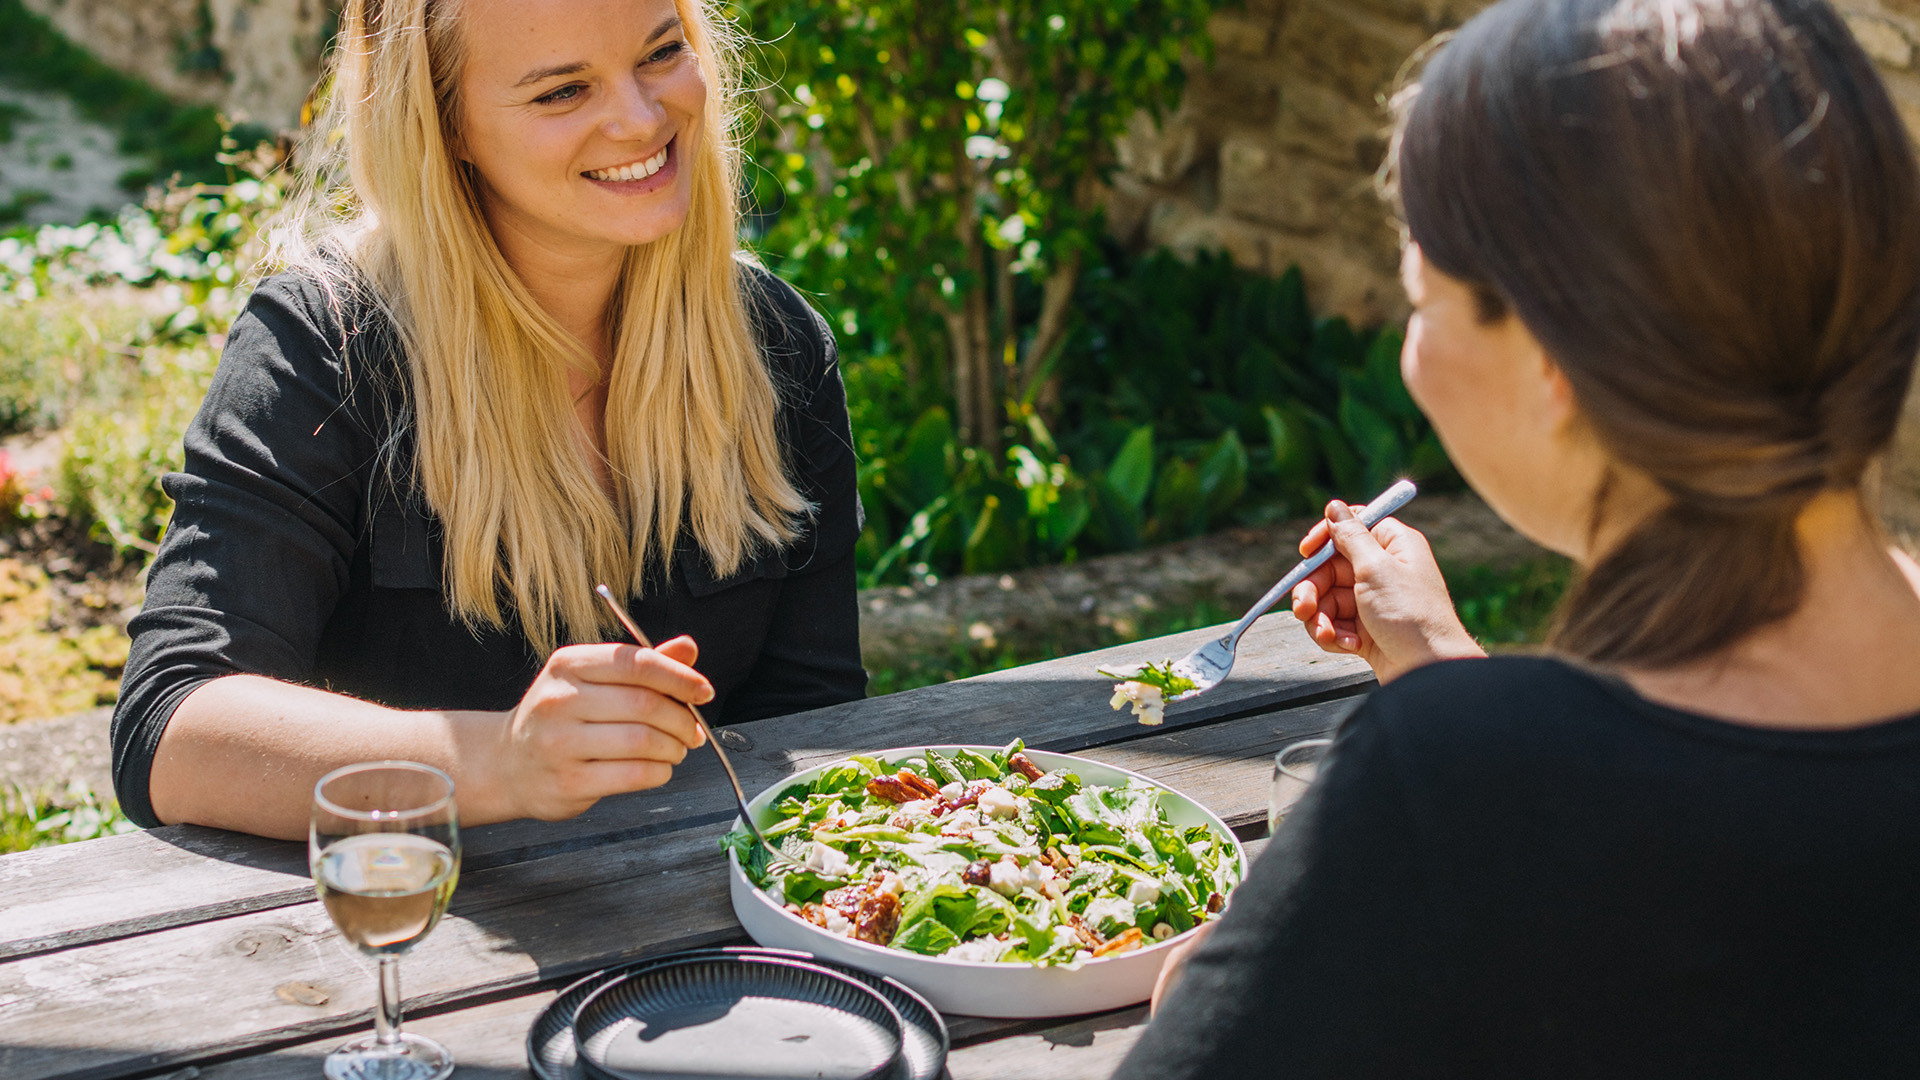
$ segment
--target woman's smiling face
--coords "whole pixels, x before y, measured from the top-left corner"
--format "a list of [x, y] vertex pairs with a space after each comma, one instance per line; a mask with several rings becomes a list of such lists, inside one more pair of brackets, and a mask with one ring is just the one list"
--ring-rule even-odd
[[708, 87], [702, 64], [692, 51], [674, 0], [459, 0], [457, 11], [465, 57], [459, 76], [458, 152], [477, 172], [490, 227], [506, 248], [528, 242], [557, 254], [590, 255], [658, 240], [681, 226], [690, 208], [692, 169], [700, 154]]

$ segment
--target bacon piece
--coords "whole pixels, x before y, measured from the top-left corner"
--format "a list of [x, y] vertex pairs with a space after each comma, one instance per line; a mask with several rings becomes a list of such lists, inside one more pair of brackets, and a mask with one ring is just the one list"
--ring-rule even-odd
[[879, 777], [869, 781], [866, 786], [867, 792], [877, 798], [896, 803], [902, 803], [927, 799], [936, 799], [940, 797], [939, 789], [929, 781], [905, 769], [901, 769], [892, 777]]
[[890, 893], [876, 891], [868, 893], [860, 902], [852, 918], [854, 926], [853, 935], [856, 939], [883, 946], [890, 944], [897, 929], [902, 908], [897, 897]]
[[895, 803], [904, 803], [918, 800], [922, 797], [895, 777], [879, 777], [869, 781], [866, 786], [867, 792], [876, 798]]
[[1087, 924], [1082, 916], [1078, 914], [1071, 914], [1067, 921], [1077, 938], [1089, 949], [1098, 949], [1105, 943], [1097, 931]]
[[1097, 958], [1116, 954], [1138, 948], [1143, 944], [1144, 936], [1138, 927], [1129, 927], [1125, 931], [1093, 950], [1093, 955]]
[[935, 799], [940, 797], [939, 787], [930, 780], [906, 769], [902, 769], [897, 772], [896, 777], [901, 783], [918, 793], [919, 798]]
[[1031, 780], [1039, 780], [1045, 773], [1022, 752], [1016, 752], [1010, 756], [1008, 764], [1010, 769], [1021, 774]]

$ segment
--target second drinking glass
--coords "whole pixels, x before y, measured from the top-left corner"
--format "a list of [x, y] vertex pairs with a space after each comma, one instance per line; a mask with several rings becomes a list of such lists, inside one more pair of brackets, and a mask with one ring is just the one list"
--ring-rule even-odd
[[438, 768], [410, 762], [385, 761], [350, 765], [326, 774], [315, 787], [310, 835], [310, 864], [318, 894], [340, 934], [365, 954], [378, 958], [379, 1000], [375, 1032], [337, 1048], [325, 1061], [324, 1073], [331, 1080], [445, 1080], [455, 1065], [447, 1048], [425, 1036], [402, 1033], [398, 958], [436, 926], [457, 884], [460, 859], [459, 835], [452, 780]]

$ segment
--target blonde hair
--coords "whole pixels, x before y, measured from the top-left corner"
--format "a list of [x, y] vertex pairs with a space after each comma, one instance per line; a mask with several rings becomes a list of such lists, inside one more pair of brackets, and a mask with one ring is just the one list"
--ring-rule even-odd
[[608, 384], [606, 453], [616, 490], [609, 501], [585, 458], [566, 379], [569, 370], [596, 371], [585, 349], [542, 310], [505, 260], [489, 232], [469, 170], [453, 153], [463, 46], [450, 0], [350, 0], [344, 14], [327, 94], [329, 121], [315, 126], [308, 185], [276, 239], [280, 265], [313, 272], [335, 288], [361, 288], [390, 317], [406, 360], [405, 394], [416, 434], [415, 477], [445, 532], [443, 583], [450, 611], [473, 627], [505, 628], [509, 611], [542, 655], [565, 642], [596, 640], [618, 628], [589, 590], [602, 580], [640, 596], [651, 569], [670, 566], [678, 536], [687, 531], [717, 575], [728, 575], [756, 553], [789, 542], [810, 507], [788, 475], [776, 431], [778, 396], [749, 323], [736, 253], [738, 66], [729, 28], [702, 0], [675, 0], [688, 42], [710, 84], [701, 147], [691, 158], [691, 205], [683, 226], [657, 242], [629, 249], [608, 317], [614, 356]]

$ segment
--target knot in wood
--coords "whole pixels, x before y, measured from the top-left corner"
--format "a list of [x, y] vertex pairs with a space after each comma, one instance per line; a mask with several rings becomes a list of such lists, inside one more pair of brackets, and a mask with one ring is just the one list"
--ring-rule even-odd
[[247, 931], [232, 941], [231, 946], [235, 952], [248, 957], [270, 957], [286, 951], [296, 941], [293, 932], [280, 928], [269, 927]]
[[741, 752], [746, 752], [752, 750], [755, 744], [752, 738], [744, 733], [734, 729], [729, 728], [718, 731], [717, 737], [726, 749]]

